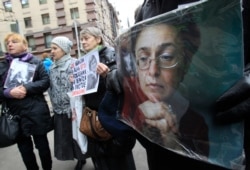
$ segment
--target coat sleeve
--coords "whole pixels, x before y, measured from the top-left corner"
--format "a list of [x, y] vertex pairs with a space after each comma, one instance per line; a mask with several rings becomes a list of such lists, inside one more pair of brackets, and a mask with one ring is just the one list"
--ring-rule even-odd
[[123, 89], [121, 81], [118, 75], [117, 69], [114, 69], [110, 71], [107, 76], [106, 81], [106, 86], [107, 90], [116, 94], [119, 94], [123, 92]]
[[250, 107], [250, 95], [249, 97], [250, 91], [250, 65], [247, 65], [245, 70], [245, 74], [243, 78], [241, 79], [221, 96], [217, 99], [216, 104], [216, 109], [215, 120], [217, 123], [221, 123], [225, 124], [229, 123], [233, 123], [244, 120], [249, 113]]
[[4, 98], [4, 92], [3, 94], [4, 88], [3, 89], [4, 85], [5, 78], [7, 74], [8, 68], [9, 66], [6, 60], [4, 59], [0, 61], [0, 103]]

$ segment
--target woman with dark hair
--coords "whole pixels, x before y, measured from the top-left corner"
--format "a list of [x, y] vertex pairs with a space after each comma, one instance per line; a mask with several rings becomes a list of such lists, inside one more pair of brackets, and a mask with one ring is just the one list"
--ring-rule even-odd
[[[192, 24], [187, 25], [179, 29], [180, 26], [172, 23], [161, 23], [157, 24], [153, 23], [141, 26], [139, 29], [131, 31], [135, 34], [132, 41], [132, 49], [136, 62], [136, 68], [137, 72], [134, 82], [128, 81], [125, 77], [123, 81], [125, 85], [124, 90], [124, 104], [122, 112], [122, 117], [128, 121], [132, 116], [131, 124], [144, 135], [155, 142], [165, 147], [181, 149], [182, 151], [190, 149], [196, 154], [201, 153], [204, 157], [208, 156], [209, 147], [208, 142], [208, 128], [203, 118], [189, 108], [189, 102], [176, 91], [188, 69], [192, 58], [199, 46], [199, 30]], [[179, 141], [185, 141], [182, 149], [180, 148]], [[139, 87], [132, 91], [128, 90], [130, 87]], [[189, 120], [197, 122], [191, 126]]]
[[[199, 46], [199, 32], [194, 24], [190, 23], [189, 29], [178, 30], [174, 23], [158, 24], [156, 23], [151, 25], [145, 25], [140, 28], [131, 31], [135, 38], [127, 44], [131, 43], [136, 61], [137, 67], [138, 79], [134, 76], [129, 77], [124, 81], [116, 81], [120, 79], [115, 70], [111, 71], [108, 75], [108, 79], [107, 83], [108, 89], [99, 109], [101, 115], [100, 120], [105, 128], [114, 135], [121, 137], [128, 135], [134, 135], [146, 150], [147, 154], [148, 165], [150, 170], [159, 170], [164, 167], [168, 169], [183, 169], [183, 167], [192, 169], [213, 170], [225, 170], [226, 168], [211, 164], [205, 161], [209, 153], [208, 128], [202, 116], [196, 113], [190, 109], [187, 100], [174, 91], [183, 79], [193, 55]], [[138, 22], [154, 16], [177, 8], [181, 2], [177, 1], [145, 0], [136, 18], [136, 22]], [[128, 118], [126, 123], [130, 123], [130, 127], [118, 120], [113, 119], [109, 115], [113, 110], [117, 119], [118, 113], [122, 113]], [[193, 156], [189, 157], [181, 155], [162, 147], [162, 145], [169, 146], [175, 150], [186, 151]], [[178, 148], [178, 143], [185, 144]], [[179, 104], [176, 108], [173, 101]], [[107, 108], [111, 103], [113, 108]], [[196, 154], [203, 155], [199, 158]], [[127, 114], [133, 113], [133, 115], [125, 115]], [[119, 86], [123, 86], [122, 90]], [[164, 23], [164, 21], [159, 22]]]

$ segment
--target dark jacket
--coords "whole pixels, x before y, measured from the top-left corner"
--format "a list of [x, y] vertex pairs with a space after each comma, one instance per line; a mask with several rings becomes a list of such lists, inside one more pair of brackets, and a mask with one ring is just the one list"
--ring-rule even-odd
[[[38, 135], [45, 134], [49, 131], [50, 119], [50, 111], [44, 96], [44, 93], [48, 88], [50, 84], [49, 81], [49, 77], [44, 67], [42, 61], [35, 57], [33, 55], [27, 62], [31, 64], [35, 64], [37, 66], [34, 75], [33, 82], [28, 83], [24, 85], [27, 91], [26, 97], [22, 99], [17, 99], [4, 96], [4, 90], [3, 86], [7, 73], [10, 63], [12, 58], [6, 59], [0, 62], [0, 79], [1, 83], [0, 90], [0, 100], [5, 100], [12, 113], [19, 114], [21, 117], [21, 126], [23, 134], [27, 136], [32, 135]], [[24, 55], [21, 55], [20, 58], [24, 57]]]
[[[106, 91], [106, 78], [100, 76], [98, 87], [98, 88], [97, 92], [85, 95], [84, 94], [85, 104], [86, 106], [90, 107], [90, 108], [98, 111], [98, 108], [104, 95]], [[116, 68], [115, 53], [115, 52], [113, 48], [109, 47], [104, 47], [100, 50], [99, 51], [99, 58], [101, 63], [103, 63], [109, 67], [111, 71], [115, 66]]]

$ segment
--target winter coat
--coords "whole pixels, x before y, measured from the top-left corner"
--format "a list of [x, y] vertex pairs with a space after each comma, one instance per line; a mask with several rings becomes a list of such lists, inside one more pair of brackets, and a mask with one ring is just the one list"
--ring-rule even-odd
[[0, 101], [5, 100], [11, 112], [17, 114], [21, 116], [21, 129], [23, 134], [27, 136], [32, 135], [42, 135], [47, 133], [50, 129], [50, 121], [51, 119], [50, 112], [46, 99], [45, 101], [44, 92], [49, 88], [49, 78], [43, 65], [43, 62], [38, 59], [31, 54], [27, 53], [20, 56], [15, 57], [22, 59], [28, 56], [29, 59], [24, 61], [25, 62], [36, 65], [36, 68], [32, 82], [23, 85], [27, 91], [26, 97], [22, 99], [18, 99], [7, 97], [4, 93], [4, 82], [6, 78], [8, 69], [10, 65], [12, 58], [9, 56], [4, 59], [0, 62], [0, 79], [1, 83], [0, 88]]
[[67, 93], [71, 91], [72, 91], [72, 84], [69, 80], [69, 76], [74, 73], [70, 66], [76, 59], [66, 55], [57, 62], [54, 62], [51, 67], [50, 70], [49, 76], [52, 83], [50, 84], [49, 93], [54, 113], [59, 114], [68, 114], [68, 118], [69, 117], [71, 116], [70, 99]]

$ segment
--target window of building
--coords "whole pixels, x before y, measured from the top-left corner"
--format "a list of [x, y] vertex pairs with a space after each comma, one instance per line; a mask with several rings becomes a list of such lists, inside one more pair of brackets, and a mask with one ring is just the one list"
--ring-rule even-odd
[[45, 48], [51, 48], [51, 45], [52, 37], [51, 33], [46, 33], [44, 34]]
[[12, 32], [19, 32], [19, 26], [17, 22], [16, 23], [12, 23], [10, 24], [10, 28]]
[[35, 40], [33, 36], [27, 36], [26, 38], [28, 43], [28, 47], [31, 48], [31, 51], [34, 51], [36, 47], [35, 42]]
[[27, 0], [21, 0], [22, 9], [23, 8], [28, 8], [29, 6], [29, 1]]
[[79, 13], [78, 8], [72, 8], [70, 9], [71, 19], [75, 19], [79, 18]]
[[42, 19], [43, 25], [50, 24], [50, 19], [49, 14], [42, 14], [41, 17], [42, 15]]
[[31, 17], [26, 17], [28, 18], [24, 18], [25, 28], [29, 28], [32, 27], [32, 22]]
[[39, 0], [39, 4], [47, 4], [47, 0]]
[[80, 30], [81, 32], [80, 27], [75, 28], [74, 26], [72, 29], [73, 37], [73, 39], [77, 39], [76, 34], [77, 31], [77, 36], [80, 37]]
[[12, 4], [10, 0], [8, 1], [3, 2], [3, 5], [6, 12], [12, 12]]

